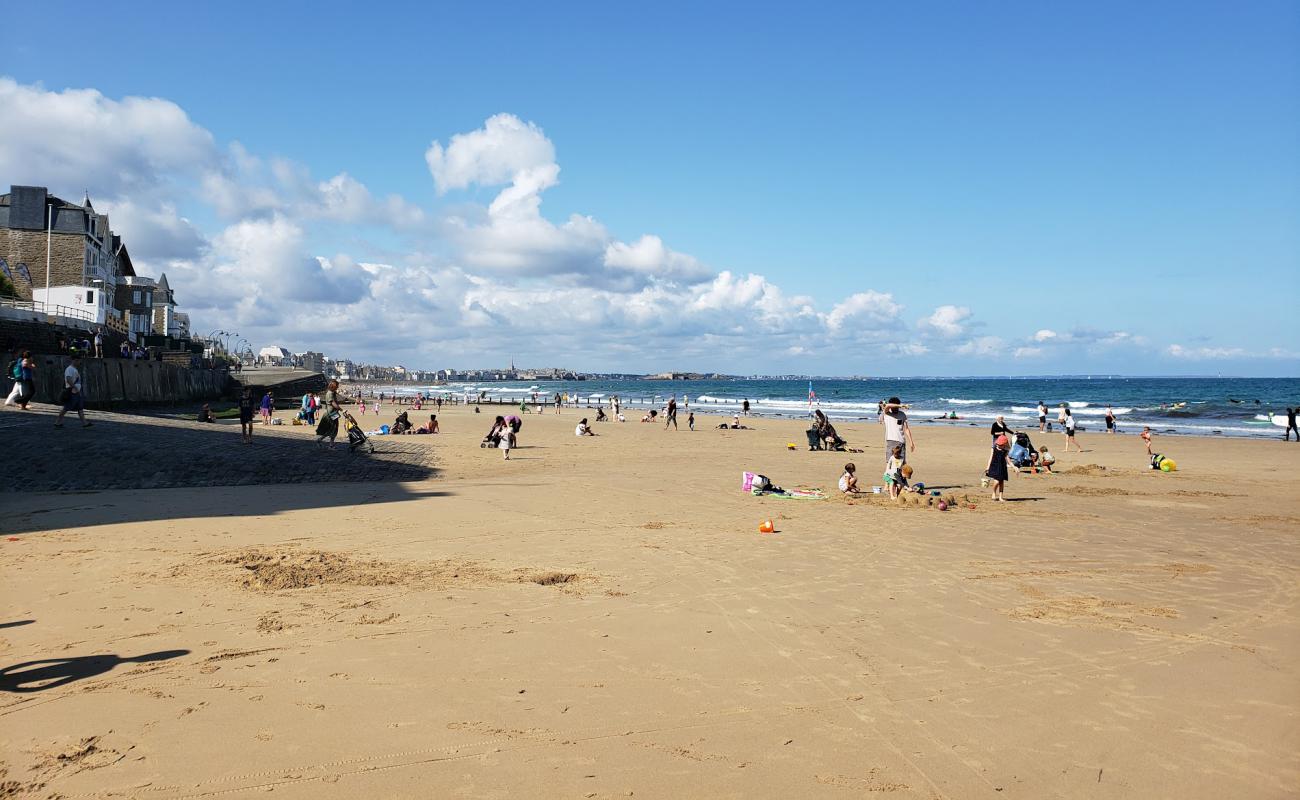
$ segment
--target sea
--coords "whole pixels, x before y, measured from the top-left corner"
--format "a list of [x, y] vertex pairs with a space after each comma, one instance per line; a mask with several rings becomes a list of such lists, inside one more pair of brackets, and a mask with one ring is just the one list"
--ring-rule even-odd
[[1108, 404], [1116, 416], [1120, 432], [1137, 433], [1145, 426], [1160, 434], [1272, 438], [1283, 436], [1287, 408], [1300, 406], [1300, 378], [1195, 378], [1173, 377], [1047, 378], [902, 378], [782, 380], [746, 379], [671, 381], [639, 380], [522, 381], [374, 387], [377, 392], [452, 396], [518, 405], [521, 400], [566, 393], [583, 405], [600, 405], [616, 394], [625, 409], [661, 408], [671, 396], [704, 414], [734, 414], [748, 400], [752, 415], [806, 419], [816, 407], [835, 421], [875, 421], [878, 401], [896, 396], [912, 407], [907, 412], [913, 424], [986, 426], [1001, 414], [1012, 427], [1037, 428], [1036, 406], [1041, 399], [1050, 408], [1049, 422], [1054, 422], [1061, 402], [1069, 405], [1083, 432], [1104, 430], [1103, 418]]

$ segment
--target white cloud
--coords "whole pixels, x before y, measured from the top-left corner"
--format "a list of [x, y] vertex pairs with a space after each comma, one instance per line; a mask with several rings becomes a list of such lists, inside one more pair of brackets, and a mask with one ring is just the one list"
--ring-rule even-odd
[[537, 125], [524, 122], [514, 115], [502, 113], [489, 118], [481, 129], [452, 136], [446, 148], [435, 140], [425, 153], [425, 159], [439, 194], [454, 189], [466, 188], [472, 184], [492, 186], [518, 181], [519, 174], [555, 165], [555, 148]]
[[902, 306], [895, 302], [891, 294], [872, 291], [854, 293], [834, 306], [825, 318], [825, 324], [831, 333], [843, 333], [849, 335], [862, 330], [874, 331], [892, 328], [898, 326]]
[[[722, 271], [672, 247], [660, 235], [635, 231], [624, 241], [586, 212], [550, 220], [543, 212], [543, 195], [561, 179], [554, 145], [539, 126], [509, 114], [495, 115], [478, 128], [431, 144], [424, 156], [438, 193], [490, 186], [496, 194], [484, 204], [473, 194], [435, 215], [397, 195], [372, 191], [351, 163], [318, 173], [291, 158], [264, 157], [233, 141], [220, 144], [172, 102], [156, 98], [109, 99], [91, 89], [54, 92], [0, 78], [0, 101], [8, 125], [0, 139], [0, 174], [14, 182], [46, 185], [65, 194], [88, 187], [147, 275], [165, 271], [198, 329], [222, 327], [298, 349], [323, 349], [332, 355], [433, 366], [453, 353], [460, 367], [497, 361], [504, 350], [542, 353], [546, 360], [582, 368], [616, 359], [626, 367], [701, 365], [729, 369], [788, 357], [821, 369], [857, 370], [844, 357], [903, 362], [923, 373], [969, 358], [1057, 358], [1068, 353], [1158, 352], [1136, 333], [1082, 328], [1065, 333], [1045, 328], [1012, 342], [982, 335], [973, 309], [944, 303], [917, 321], [903, 319], [904, 307], [891, 293], [866, 289], [844, 297], [802, 297], [743, 267]], [[1165, 355], [1184, 360], [1247, 357], [1241, 348], [1169, 346]], [[1295, 358], [1279, 349], [1257, 357]]]
[[970, 308], [951, 305], [943, 305], [936, 308], [932, 314], [921, 321], [920, 328], [946, 338], [955, 338], [965, 333], [967, 320], [972, 316]]
[[606, 246], [604, 257], [605, 266], [616, 269], [622, 269], [648, 277], [690, 283], [702, 282], [712, 276], [713, 272], [693, 257], [667, 248], [659, 237], [654, 235], [644, 235], [633, 244], [615, 241]]
[[128, 191], [145, 192], [179, 176], [195, 175], [216, 163], [217, 153], [211, 133], [192, 121], [177, 104], [158, 98], [128, 97], [117, 102], [91, 89], [69, 89], [54, 93], [38, 85], [20, 85], [10, 78], [0, 77], [0, 107], [3, 111], [4, 132], [0, 137], [0, 173], [9, 183], [40, 185], [71, 195], [67, 199], [79, 200], [81, 190], [88, 189], [93, 195], [116, 196]]
[[1188, 348], [1178, 344], [1171, 344], [1166, 349], [1166, 353], [1175, 358], [1189, 360], [1217, 360], [1247, 357], [1252, 356], [1249, 352], [1239, 347], [1200, 347]]
[[162, 262], [179, 259], [197, 258], [207, 246], [205, 237], [189, 219], [179, 214], [175, 205], [168, 201], [152, 206], [141, 207], [132, 199], [122, 198], [95, 204], [98, 209], [109, 215], [111, 227], [121, 236], [134, 263]]

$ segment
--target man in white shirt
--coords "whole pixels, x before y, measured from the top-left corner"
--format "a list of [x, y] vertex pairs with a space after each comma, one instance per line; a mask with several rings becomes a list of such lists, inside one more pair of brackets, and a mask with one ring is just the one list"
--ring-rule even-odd
[[68, 411], [76, 411], [83, 427], [89, 427], [93, 424], [86, 421], [84, 414], [84, 399], [82, 393], [82, 386], [79, 368], [82, 362], [80, 355], [74, 355], [71, 360], [71, 364], [66, 368], [64, 376], [65, 384], [64, 397], [61, 410], [56, 419], [55, 428], [63, 428], [63, 418]]

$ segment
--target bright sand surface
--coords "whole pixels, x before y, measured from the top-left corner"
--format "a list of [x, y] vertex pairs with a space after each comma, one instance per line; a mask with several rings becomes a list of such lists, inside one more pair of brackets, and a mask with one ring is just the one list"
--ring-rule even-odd
[[[1151, 474], [1137, 436], [1081, 435], [1085, 454], [1064, 453], [1060, 435], [1034, 437], [1054, 449], [1062, 475], [1013, 478], [1005, 505], [978, 498], [989, 445], [985, 428], [918, 428], [914, 479], [974, 498], [978, 508], [947, 511], [834, 495], [843, 462], [856, 460], [864, 484], [879, 483], [883, 432], [874, 422], [838, 426], [860, 454], [807, 452], [800, 421], [752, 419], [752, 431], [665, 430], [646, 424], [597, 424], [598, 438], [575, 438], [576, 410], [527, 418], [511, 461], [477, 446], [492, 416], [448, 408], [439, 415], [446, 433], [419, 439], [437, 452], [440, 474], [423, 483], [285, 485], [0, 496], [5, 526], [0, 653], [0, 746], [7, 797], [283, 797], [730, 797], [1281, 798], [1300, 792], [1300, 605], [1297, 601], [1300, 446], [1274, 441], [1157, 439], [1181, 470]], [[757, 498], [738, 491], [743, 469], [762, 472], [784, 487], [823, 486], [828, 500]], [[15, 676], [16, 664], [71, 657], [76, 679], [48, 689]], [[214, 447], [238, 447], [235, 424], [210, 428]], [[172, 649], [184, 654], [148, 662], [129, 659]], [[776, 522], [775, 535], [756, 532], [764, 517]]]

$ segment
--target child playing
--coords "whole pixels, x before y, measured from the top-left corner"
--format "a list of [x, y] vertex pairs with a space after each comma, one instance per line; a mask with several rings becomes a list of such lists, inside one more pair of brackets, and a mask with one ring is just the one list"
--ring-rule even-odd
[[515, 433], [507, 424], [502, 431], [498, 444], [498, 448], [504, 451], [504, 459], [509, 460], [510, 449], [515, 445]]
[[900, 495], [903, 479], [902, 475], [903, 459], [903, 445], [896, 445], [888, 458], [885, 471], [882, 477], [888, 487], [890, 498], [897, 500]]
[[688, 429], [692, 431], [694, 430], [695, 420], [693, 412], [688, 413]]
[[1049, 451], [1047, 447], [1042, 447], [1039, 452], [1039, 465], [1047, 472], [1052, 472], [1052, 466], [1055, 462], [1055, 458]]
[[996, 501], [1004, 501], [1003, 493], [1005, 484], [1008, 478], [1008, 439], [1004, 436], [999, 436], [994, 443], [989, 463], [985, 475], [993, 481], [992, 499]]
[[838, 485], [841, 492], [847, 494], [854, 494], [859, 492], [857, 480], [855, 473], [856, 465], [850, 462], [844, 466], [844, 474], [840, 477]]
[[1145, 426], [1139, 437], [1145, 442], [1146, 451], [1149, 456], [1152, 455], [1152, 434], [1149, 426]]
[[254, 405], [251, 388], [245, 387], [242, 392], [239, 402], [239, 416], [241, 427], [241, 435], [243, 443], [251, 443], [253, 431], [253, 421]]

